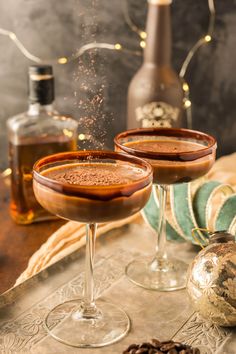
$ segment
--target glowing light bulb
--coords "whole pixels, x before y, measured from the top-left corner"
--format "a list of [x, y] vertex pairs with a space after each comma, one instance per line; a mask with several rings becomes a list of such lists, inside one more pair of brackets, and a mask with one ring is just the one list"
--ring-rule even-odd
[[85, 140], [86, 137], [85, 134], [79, 134], [78, 136], [79, 140]]
[[116, 43], [114, 47], [115, 47], [116, 50], [121, 50], [122, 48], [121, 44], [117, 43]]
[[186, 82], [182, 84], [184, 85], [182, 87], [185, 92], [188, 92], [189, 91], [189, 87], [187, 83]]
[[205, 39], [206, 42], [210, 42], [212, 38], [210, 35], [206, 35], [204, 39]]
[[140, 43], [140, 47], [143, 48], [147, 47], [146, 46], [146, 42], [145, 41], [141, 41]]
[[147, 33], [143, 31], [141, 31], [140, 34], [141, 39], [146, 39], [147, 37]]
[[187, 99], [188, 100], [185, 100], [184, 104], [185, 108], [189, 108], [191, 105], [191, 101]]
[[65, 64], [69, 61], [68, 60], [66, 57], [62, 57], [58, 59], [58, 63], [61, 64]]

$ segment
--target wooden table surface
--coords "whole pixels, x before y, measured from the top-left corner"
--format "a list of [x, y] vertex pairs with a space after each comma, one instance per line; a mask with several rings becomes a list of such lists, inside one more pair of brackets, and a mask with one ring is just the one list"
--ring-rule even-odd
[[47, 239], [52, 233], [64, 223], [64, 221], [57, 221], [38, 223], [30, 225], [18, 225], [13, 222], [10, 216], [9, 211], [10, 191], [4, 180], [0, 176], [0, 294], [13, 286], [17, 278], [24, 270], [27, 266], [28, 261], [30, 257]]

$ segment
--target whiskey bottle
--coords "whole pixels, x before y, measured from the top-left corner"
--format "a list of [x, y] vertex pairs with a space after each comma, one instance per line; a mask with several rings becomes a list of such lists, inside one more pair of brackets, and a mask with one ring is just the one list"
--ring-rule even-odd
[[54, 78], [51, 66], [36, 66], [29, 66], [29, 104], [28, 111], [20, 114], [8, 119], [7, 123], [9, 143], [9, 160], [11, 171], [11, 191], [10, 214], [15, 222], [21, 224], [26, 224], [56, 218], [40, 206], [35, 198], [32, 185], [32, 168], [34, 163], [40, 158], [44, 156], [59, 152], [76, 150], [77, 144], [77, 131], [78, 123], [73, 119], [59, 114], [53, 109], [54, 93]]
[[181, 83], [178, 75], [176, 74], [171, 65], [171, 17], [170, 10], [171, 0], [148, 0], [148, 11], [146, 27], [147, 36], [144, 51], [144, 57], [142, 65], [131, 81], [128, 91], [128, 128], [147, 127], [181, 127], [183, 124], [183, 92]]

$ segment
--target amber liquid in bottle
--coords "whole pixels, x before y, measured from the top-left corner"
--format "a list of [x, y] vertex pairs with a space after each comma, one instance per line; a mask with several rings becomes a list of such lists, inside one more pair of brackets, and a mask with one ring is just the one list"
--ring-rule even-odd
[[52, 137], [48, 136], [44, 138], [42, 137], [33, 138], [26, 138], [21, 141], [19, 145], [9, 144], [9, 155], [10, 167], [12, 171], [11, 178], [11, 182], [12, 186], [11, 191], [11, 200], [10, 209], [12, 218], [18, 223], [22, 224], [26, 224], [30, 223], [34, 220], [40, 221], [55, 218], [51, 214], [41, 207], [35, 198], [32, 186], [32, 169], [35, 162], [42, 157], [59, 152], [70, 151], [76, 150], [76, 141], [65, 136], [61, 136], [60, 138], [54, 136]]
[[33, 187], [32, 171], [34, 163], [42, 157], [60, 152], [76, 150], [77, 144], [77, 131], [78, 123], [73, 119], [60, 114], [54, 110], [53, 106], [54, 96], [54, 80], [52, 67], [47, 65], [34, 65], [29, 67], [29, 105], [27, 111], [14, 116], [8, 119], [7, 123], [9, 144], [9, 160], [11, 171], [11, 191], [10, 214], [14, 221], [19, 224], [29, 224], [35, 222], [51, 219], [55, 219], [55, 217], [41, 207], [34, 196]]
[[141, 67], [131, 81], [128, 91], [128, 129], [143, 127], [141, 128], [155, 127], [181, 127], [184, 125], [182, 121], [183, 115], [183, 94], [182, 85], [178, 76], [173, 69], [171, 65], [171, 19], [170, 8], [171, 0], [148, 0], [148, 11], [146, 29], [147, 36], [143, 63]]

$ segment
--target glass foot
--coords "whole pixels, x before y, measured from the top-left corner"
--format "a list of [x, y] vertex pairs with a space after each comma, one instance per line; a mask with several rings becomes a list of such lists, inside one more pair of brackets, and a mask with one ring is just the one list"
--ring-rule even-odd
[[126, 274], [130, 281], [144, 288], [153, 290], [164, 291], [172, 291], [180, 289], [185, 288], [186, 284], [186, 273], [188, 268], [187, 264], [179, 260], [172, 258], [167, 258], [158, 260], [150, 257], [148, 258], [143, 258], [139, 260], [135, 260], [129, 264], [126, 268]]
[[115, 305], [101, 300], [96, 300], [96, 305], [98, 310], [95, 318], [86, 318], [81, 314], [80, 309], [83, 300], [75, 300], [65, 302], [57, 306], [50, 311], [45, 320], [46, 329], [53, 338], [65, 344], [75, 347], [89, 348], [90, 347], [102, 347], [118, 341], [126, 335], [130, 328], [130, 319], [124, 311]]

